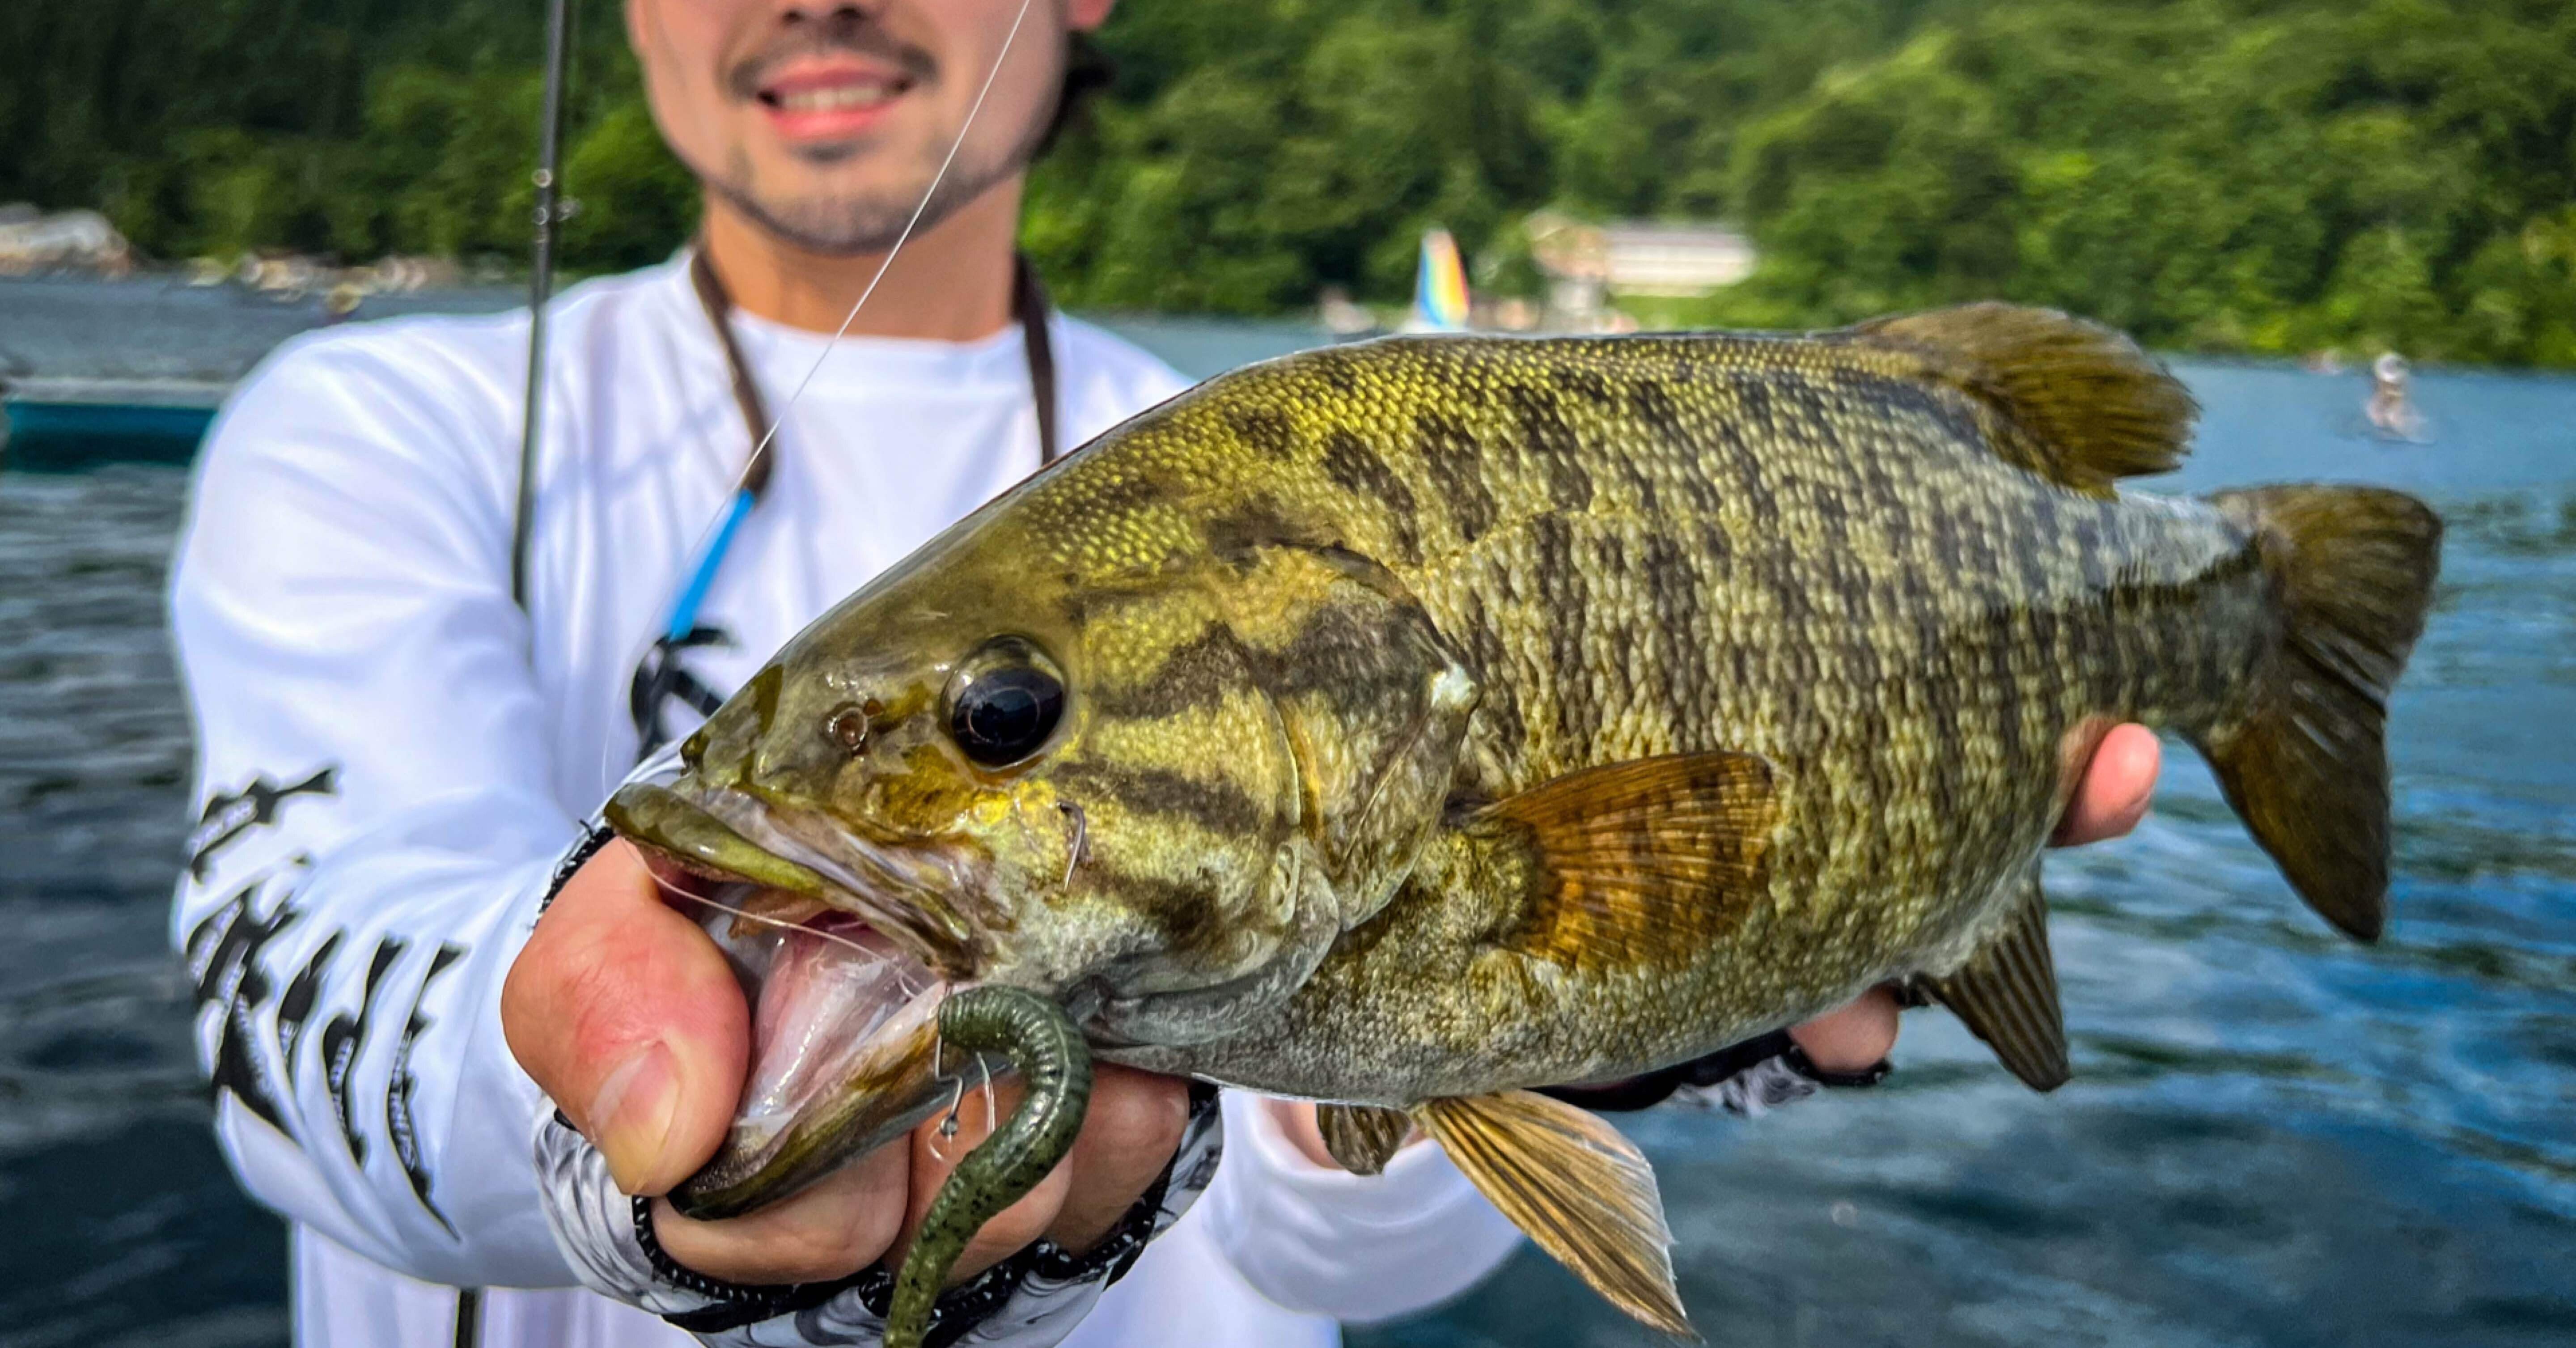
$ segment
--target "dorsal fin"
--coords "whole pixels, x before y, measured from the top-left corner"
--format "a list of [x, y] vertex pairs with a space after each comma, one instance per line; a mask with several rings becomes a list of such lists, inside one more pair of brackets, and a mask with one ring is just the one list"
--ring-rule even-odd
[[2170, 471], [2183, 459], [2198, 406], [2181, 383], [2123, 333], [2052, 310], [1989, 302], [1873, 320], [1850, 330], [1860, 340], [1913, 353], [1928, 362], [1931, 373], [1993, 406], [2026, 433], [2027, 441], [1996, 446], [2011, 461], [2068, 487], [2105, 496], [2118, 478]]

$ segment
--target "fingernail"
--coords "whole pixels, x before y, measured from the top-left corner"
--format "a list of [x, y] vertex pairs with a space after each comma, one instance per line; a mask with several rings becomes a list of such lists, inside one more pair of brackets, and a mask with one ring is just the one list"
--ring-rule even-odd
[[603, 1081], [586, 1116], [590, 1122], [592, 1141], [600, 1148], [621, 1191], [639, 1193], [656, 1178], [676, 1112], [678, 1097], [671, 1052], [657, 1041], [626, 1059]]

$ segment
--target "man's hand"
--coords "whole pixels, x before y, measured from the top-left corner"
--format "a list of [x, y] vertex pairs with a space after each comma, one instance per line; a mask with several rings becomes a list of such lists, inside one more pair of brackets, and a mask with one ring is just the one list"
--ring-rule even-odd
[[[621, 1189], [637, 1195], [664, 1195], [713, 1156], [736, 1111], [750, 1060], [750, 1014], [722, 952], [691, 916], [673, 909], [639, 853], [621, 839], [602, 848], [566, 883], [517, 960], [502, 991], [502, 1028], [519, 1063], [603, 1154]], [[666, 1201], [655, 1204], [654, 1233], [673, 1260], [706, 1275], [755, 1286], [842, 1278], [905, 1248], [953, 1164], [983, 1139], [988, 1109], [970, 1092], [956, 1111], [957, 1135], [942, 1140], [935, 1120], [902, 1144], [885, 1146], [789, 1199], [754, 1214], [717, 1223], [683, 1219]], [[1172, 1158], [1189, 1112], [1183, 1082], [1098, 1063], [1087, 1120], [1073, 1151], [1047, 1180], [979, 1232], [951, 1274], [951, 1283], [965, 1280], [1042, 1236], [1077, 1254], [1104, 1238]], [[1018, 1088], [1005, 1082], [989, 1114], [1007, 1120]]]
[[[2052, 840], [2052, 846], [2075, 846], [2122, 836], [2134, 829], [2146, 813], [2160, 766], [2160, 742], [2152, 731], [2135, 723], [2116, 726], [2094, 743], [2089, 732], [2080, 731], [2067, 742], [2070, 772], [2081, 762], [2081, 776]], [[1881, 986], [1844, 1008], [1792, 1028], [1790, 1034], [1817, 1067], [1832, 1072], [1861, 1072], [1885, 1060], [1897, 1039], [1899, 1008], [1892, 990]]]

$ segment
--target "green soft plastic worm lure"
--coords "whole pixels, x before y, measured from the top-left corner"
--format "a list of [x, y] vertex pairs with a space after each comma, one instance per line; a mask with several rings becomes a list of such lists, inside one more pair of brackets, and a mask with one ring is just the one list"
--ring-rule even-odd
[[1085, 1039], [1058, 1005], [1033, 993], [1010, 987], [984, 986], [957, 992], [942, 1004], [939, 1015], [943, 1059], [962, 1063], [979, 1052], [1005, 1055], [1020, 1074], [1026, 1093], [1008, 1121], [960, 1161], [938, 1192], [899, 1271], [884, 1333], [885, 1348], [920, 1348], [929, 1327], [933, 1305], [948, 1274], [976, 1231], [1036, 1186], [1071, 1149], [1084, 1121], [1092, 1083], [1092, 1063]]

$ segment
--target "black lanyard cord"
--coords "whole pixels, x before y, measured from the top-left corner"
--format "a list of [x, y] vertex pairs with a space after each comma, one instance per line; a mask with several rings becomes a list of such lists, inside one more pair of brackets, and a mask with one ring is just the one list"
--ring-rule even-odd
[[[757, 499], [765, 494], [774, 458], [775, 432], [762, 396], [730, 324], [732, 302], [703, 245], [693, 248], [689, 268], [692, 287], [718, 340], [729, 371], [733, 395], [755, 450], [743, 473], [740, 485]], [[1034, 268], [1024, 254], [1015, 254], [1011, 313], [1021, 329], [1036, 420], [1041, 466], [1052, 463], [1060, 452], [1057, 430], [1056, 383], [1047, 296]]]

